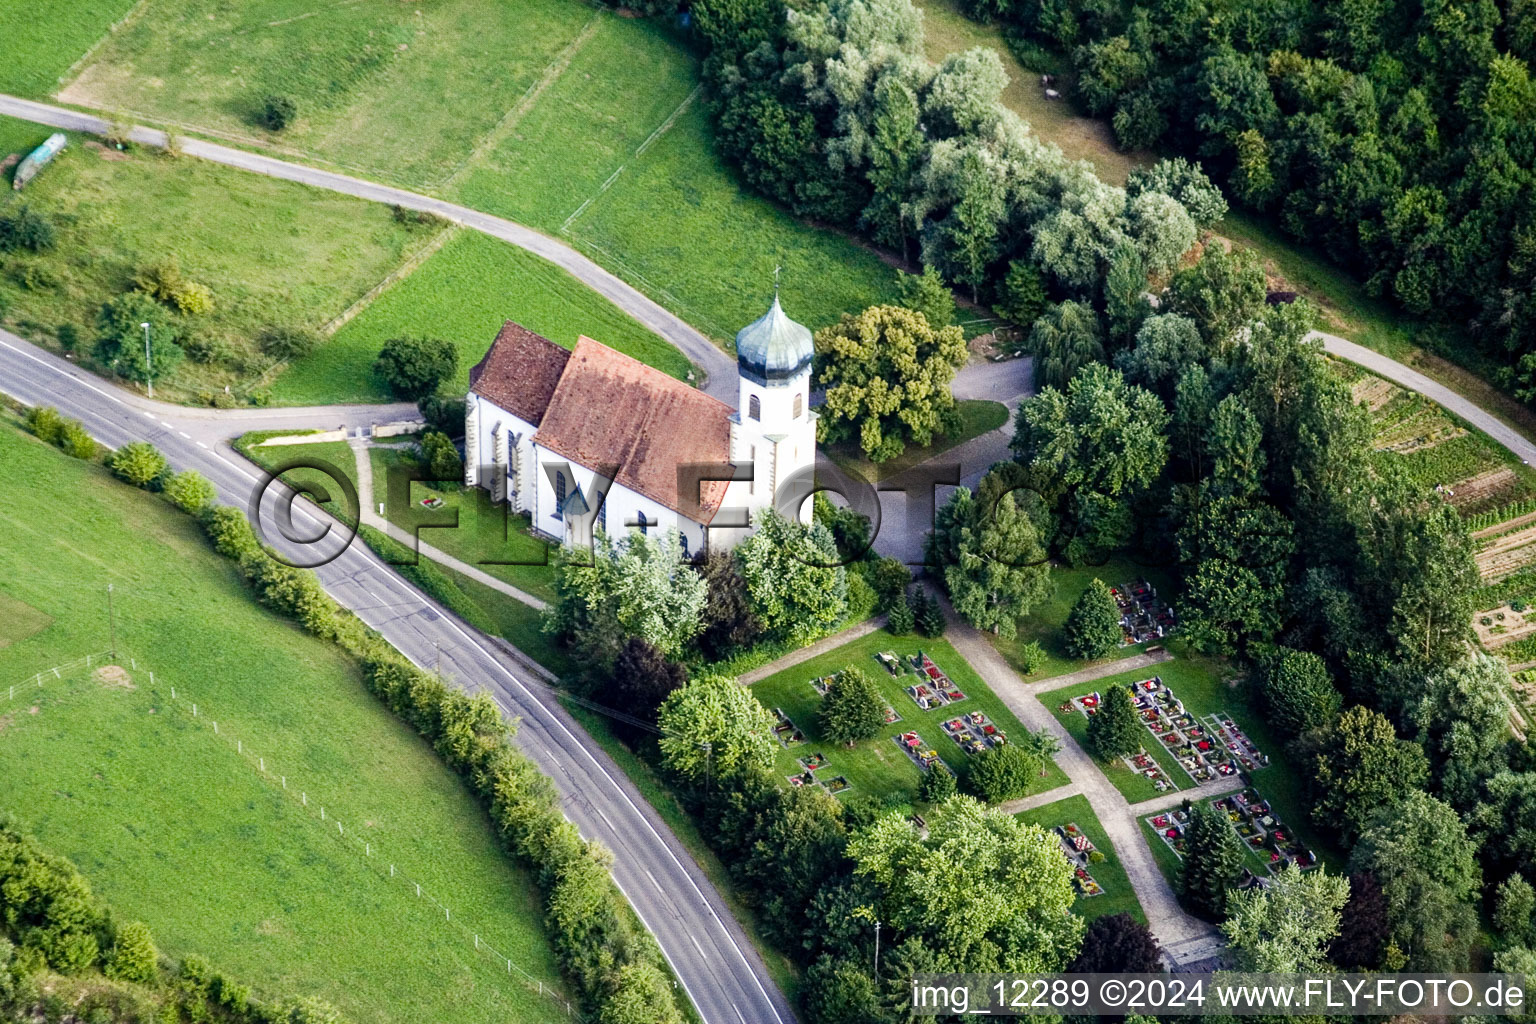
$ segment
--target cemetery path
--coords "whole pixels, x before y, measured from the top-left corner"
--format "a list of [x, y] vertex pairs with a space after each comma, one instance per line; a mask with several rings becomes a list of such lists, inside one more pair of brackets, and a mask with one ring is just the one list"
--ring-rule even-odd
[[877, 615], [815, 643], [792, 652], [762, 666], [740, 675], [737, 680], [743, 684], [751, 684], [767, 678], [783, 670], [804, 662], [875, 632], [885, 624], [885, 616]]
[[1023, 691], [1033, 695], [1112, 675], [1148, 667], [1171, 660], [1173, 656], [1165, 649], [1141, 653], [1079, 670], [1074, 672], [1032, 682], [1023, 682], [1019, 684]]
[[1215, 928], [1185, 912], [1159, 868], [1143, 836], [1134, 808], [1106, 777], [1060, 721], [1034, 695], [983, 634], [954, 616], [945, 602], [951, 621], [945, 636], [1027, 728], [1046, 731], [1060, 742], [1062, 750], [1055, 759], [1072, 784], [1042, 795], [1044, 803], [1074, 795], [1084, 795], [1099, 820], [1139, 900], [1154, 934], [1166, 950], [1178, 959], [1196, 954], [1205, 955], [1219, 942]]

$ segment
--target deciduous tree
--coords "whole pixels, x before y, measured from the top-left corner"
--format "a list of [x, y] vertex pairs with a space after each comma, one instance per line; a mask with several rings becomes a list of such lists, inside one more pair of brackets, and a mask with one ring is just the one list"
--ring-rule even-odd
[[658, 742], [666, 766], [691, 784], [702, 785], [711, 780], [722, 782], [753, 771], [765, 772], [773, 765], [777, 745], [773, 737], [774, 719], [750, 691], [728, 676], [701, 676], [669, 694], [662, 704], [657, 718], [663, 734]]
[[835, 675], [829, 683], [818, 713], [818, 723], [822, 734], [829, 739], [852, 747], [857, 741], [874, 737], [885, 724], [887, 703], [869, 676], [856, 666], [850, 666]]

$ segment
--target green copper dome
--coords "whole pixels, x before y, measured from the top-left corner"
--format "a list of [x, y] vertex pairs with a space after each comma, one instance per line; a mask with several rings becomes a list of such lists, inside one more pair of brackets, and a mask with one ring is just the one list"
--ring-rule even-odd
[[763, 386], [787, 383], [808, 367], [814, 357], [814, 345], [811, 331], [785, 314], [776, 295], [769, 312], [737, 333], [736, 341], [739, 369], [742, 375]]

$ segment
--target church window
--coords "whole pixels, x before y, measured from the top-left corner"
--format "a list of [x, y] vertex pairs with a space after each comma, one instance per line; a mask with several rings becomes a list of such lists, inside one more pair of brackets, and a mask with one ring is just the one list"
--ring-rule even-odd
[[643, 536], [647, 534], [649, 524], [643, 511], [637, 512], [637, 524], [639, 532]]
[[794, 398], [792, 415], [794, 419], [800, 418], [803, 412], [803, 396], [797, 393]]
[[599, 503], [598, 510], [598, 524], [603, 533], [607, 534], [607, 521], [606, 494], [601, 493], [596, 496]]
[[558, 519], [563, 514], [567, 493], [567, 485], [563, 473], [557, 472], [555, 483], [555, 496], [556, 500], [555, 515]]
[[680, 534], [681, 555], [686, 558], [690, 556], [689, 545], [687, 534]]
[[759, 396], [753, 395], [749, 397], [748, 414], [750, 419], [760, 421], [761, 419], [761, 409]]

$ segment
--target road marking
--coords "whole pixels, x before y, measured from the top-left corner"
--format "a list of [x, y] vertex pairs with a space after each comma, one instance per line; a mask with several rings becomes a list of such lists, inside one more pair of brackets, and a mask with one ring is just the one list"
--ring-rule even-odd
[[659, 884], [653, 874], [647, 869], [643, 869], [645, 873], [659, 893], [665, 894], [665, 892]]
[[746, 1020], [739, 1008], [732, 1002], [732, 1007], [742, 1024], [747, 1024]]
[[611, 830], [617, 834], [619, 831], [608, 818], [604, 812], [595, 806], [593, 808], [596, 812], [608, 826]]
[[183, 431], [178, 431], [178, 434], [185, 439], [192, 439], [190, 435]]
[[207, 450], [211, 450], [207, 444], [201, 441], [197, 441], [196, 444], [201, 448]]
[[695, 946], [701, 957], [708, 959], [707, 958], [705, 953], [697, 939], [692, 933], [689, 933], [689, 938]]

